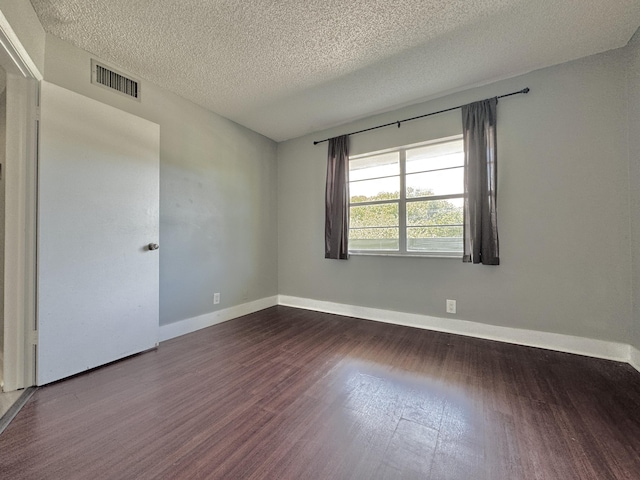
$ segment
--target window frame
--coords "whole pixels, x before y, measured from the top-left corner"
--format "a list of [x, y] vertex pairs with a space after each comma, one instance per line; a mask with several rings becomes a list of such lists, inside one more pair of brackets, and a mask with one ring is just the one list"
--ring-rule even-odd
[[[407, 176], [406, 169], [406, 152], [413, 149], [464, 140], [462, 133], [450, 136], [438, 138], [433, 140], [381, 150], [368, 152], [350, 156], [349, 161], [361, 159], [391, 153], [398, 152], [400, 193], [398, 199], [368, 201], [352, 203], [350, 194], [348, 207], [350, 212], [352, 206], [363, 206], [393, 204], [398, 204], [398, 226], [360, 227], [351, 228], [351, 218], [349, 222], [349, 236], [352, 229], [379, 228], [398, 228], [398, 250], [371, 250], [353, 249], [349, 245], [349, 255], [360, 256], [386, 256], [448, 258], [460, 259], [464, 256], [462, 249], [456, 252], [414, 251], [407, 250], [408, 239], [407, 234], [407, 203], [454, 199], [460, 199], [464, 202], [465, 195], [463, 184], [460, 194], [433, 195], [426, 197], [413, 197], [407, 198], [406, 191]], [[389, 175], [353, 181], [349, 178], [349, 188], [353, 182], [372, 180], [376, 178], [388, 178], [393, 177], [397, 175]], [[441, 171], [459, 167], [447, 167], [429, 171]], [[462, 223], [452, 225], [441, 225], [445, 227], [450, 226], [463, 227]], [[411, 174], [422, 172], [412, 172]], [[462, 168], [464, 173], [464, 164]]]

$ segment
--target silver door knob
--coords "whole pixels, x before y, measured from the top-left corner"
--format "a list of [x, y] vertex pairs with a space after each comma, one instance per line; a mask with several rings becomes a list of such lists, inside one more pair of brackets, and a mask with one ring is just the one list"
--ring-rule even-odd
[[151, 243], [148, 245], [148, 249], [151, 250], [155, 250], [159, 249], [159, 245], [155, 243]]

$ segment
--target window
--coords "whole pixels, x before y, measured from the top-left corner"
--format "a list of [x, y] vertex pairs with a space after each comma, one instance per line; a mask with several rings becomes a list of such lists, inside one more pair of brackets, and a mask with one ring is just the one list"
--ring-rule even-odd
[[351, 157], [349, 163], [350, 214], [349, 237], [349, 253], [439, 256], [461, 257], [463, 248], [464, 154], [462, 136], [456, 136], [422, 144], [408, 146], [381, 152], [375, 152]]

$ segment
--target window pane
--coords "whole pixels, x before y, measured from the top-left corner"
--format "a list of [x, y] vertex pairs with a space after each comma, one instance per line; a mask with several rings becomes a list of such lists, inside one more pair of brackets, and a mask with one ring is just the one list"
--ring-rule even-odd
[[463, 247], [463, 227], [459, 226], [455, 227], [407, 227], [407, 250], [417, 252], [444, 253], [462, 253]]
[[412, 149], [406, 151], [406, 173], [412, 173], [459, 166], [464, 166], [463, 140], [456, 140], [456, 141], [433, 145]]
[[350, 206], [350, 228], [365, 227], [399, 226], [399, 208], [398, 203], [391, 203], [389, 204], [376, 205], [354, 206]]
[[399, 228], [366, 228], [364, 229], [351, 229], [349, 233], [349, 250], [369, 250], [373, 251], [388, 250], [393, 250], [397, 251], [399, 248]]
[[350, 202], [357, 203], [367, 201], [398, 199], [400, 187], [400, 176], [387, 178], [350, 182], [349, 186], [350, 192]]
[[463, 198], [453, 198], [455, 199], [408, 202], [406, 206], [407, 220], [407, 226], [414, 226], [449, 225], [463, 224]]
[[412, 174], [406, 176], [406, 194], [407, 198], [412, 198], [424, 196], [444, 195], [453, 194], [463, 194], [464, 171], [464, 167], [452, 168], [454, 169]]
[[352, 181], [390, 176], [395, 175], [399, 175], [400, 171], [399, 166], [399, 152], [392, 152], [390, 153], [352, 160], [349, 161], [349, 180]]

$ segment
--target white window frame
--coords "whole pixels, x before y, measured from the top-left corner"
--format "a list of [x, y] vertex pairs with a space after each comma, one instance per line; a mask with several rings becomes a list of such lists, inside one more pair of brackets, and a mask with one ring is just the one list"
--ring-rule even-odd
[[398, 250], [360, 250], [349, 248], [349, 255], [376, 256], [428, 257], [462, 259], [463, 251], [453, 252], [442, 252], [428, 251], [424, 252], [407, 250], [407, 224], [406, 207], [407, 203], [429, 200], [444, 200], [456, 198], [464, 199], [464, 186], [460, 194], [441, 195], [424, 197], [406, 198], [406, 150], [463, 140], [462, 134], [452, 136], [444, 137], [428, 141], [350, 156], [349, 161], [395, 152], [399, 152], [400, 182], [400, 195], [398, 199], [351, 203], [349, 200], [349, 210], [354, 206], [393, 204], [398, 204], [398, 216], [399, 246]]

